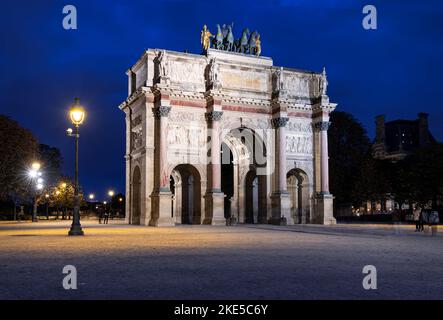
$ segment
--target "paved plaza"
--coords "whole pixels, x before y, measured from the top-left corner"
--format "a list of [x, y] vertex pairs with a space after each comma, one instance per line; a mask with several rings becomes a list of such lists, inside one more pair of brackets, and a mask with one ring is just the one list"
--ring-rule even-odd
[[[0, 299], [369, 299], [443, 299], [443, 236], [431, 237], [430, 233], [415, 233], [411, 225], [347, 225], [327, 226], [305, 225], [283, 227], [266, 225], [208, 226], [185, 226], [158, 228], [125, 225], [120, 221], [113, 221], [105, 227], [92, 220], [83, 222], [85, 237], [68, 237], [69, 222], [0, 222]], [[378, 276], [378, 290], [367, 291], [362, 288], [362, 268], [366, 265], [375, 265]], [[75, 265], [78, 273], [78, 290], [64, 290], [62, 286], [62, 270], [65, 265]]]

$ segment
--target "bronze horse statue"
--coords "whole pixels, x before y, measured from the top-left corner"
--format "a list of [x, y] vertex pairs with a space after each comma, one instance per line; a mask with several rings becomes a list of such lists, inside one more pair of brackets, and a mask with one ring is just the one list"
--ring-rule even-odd
[[213, 40], [213, 45], [215, 49], [223, 50], [224, 48], [223, 43], [224, 37], [219, 24], [217, 24], [217, 33], [214, 39]]
[[233, 30], [234, 22], [230, 25], [223, 24], [222, 28], [219, 23], [217, 26], [217, 32], [215, 36], [211, 35], [209, 36], [214, 38], [210, 42], [215, 49], [227, 51], [236, 52], [244, 54], [249, 54], [258, 56], [261, 52], [261, 45], [260, 36], [256, 30], [251, 33], [248, 28], [243, 29], [241, 37], [238, 39], [234, 38]]
[[234, 45], [234, 38], [232, 30], [232, 25], [228, 25], [228, 32], [226, 37], [224, 40], [224, 49], [227, 51], [233, 51]]
[[241, 38], [236, 40], [235, 45], [235, 51], [241, 53], [246, 53], [248, 49], [248, 39], [249, 33], [250, 33], [248, 28], [245, 28], [242, 33], [242, 37]]

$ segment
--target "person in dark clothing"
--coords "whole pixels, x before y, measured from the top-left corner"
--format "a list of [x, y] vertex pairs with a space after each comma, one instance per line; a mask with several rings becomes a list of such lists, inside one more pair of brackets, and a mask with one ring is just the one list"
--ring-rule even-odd
[[107, 210], [104, 215], [104, 224], [108, 224], [109, 217], [109, 213]]
[[424, 215], [425, 211], [423, 208], [420, 212], [418, 226], [419, 224], [418, 229], [418, 231], [424, 231]]
[[413, 217], [416, 224], [416, 228], [415, 232], [420, 231], [420, 223], [421, 211], [422, 211], [420, 207], [418, 206], [416, 206], [413, 210]]
[[101, 208], [99, 208], [98, 211], [99, 224], [103, 223], [102, 222], [103, 214], [103, 209]]

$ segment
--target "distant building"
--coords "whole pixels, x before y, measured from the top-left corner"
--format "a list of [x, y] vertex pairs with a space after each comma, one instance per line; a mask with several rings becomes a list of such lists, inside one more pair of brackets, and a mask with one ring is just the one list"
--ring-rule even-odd
[[[404, 159], [418, 148], [431, 144], [436, 143], [435, 139], [432, 135], [429, 130], [427, 113], [419, 113], [417, 119], [413, 120], [405, 120], [401, 119], [385, 122], [385, 115], [380, 115], [375, 118], [376, 126], [376, 136], [372, 146], [373, 158], [381, 160], [387, 160], [395, 162], [400, 161]], [[394, 195], [386, 194], [385, 199], [373, 200], [365, 201], [357, 211], [360, 214], [390, 213], [399, 206], [395, 199]], [[408, 205], [404, 204], [402, 209], [409, 209]]]
[[396, 120], [388, 122], [385, 122], [385, 115], [380, 115], [376, 117], [376, 137], [373, 146], [373, 156], [377, 159], [386, 159], [394, 161], [398, 161], [403, 159], [410, 154], [416, 149], [431, 143], [435, 143], [436, 141], [429, 130], [428, 123], [428, 113], [419, 113], [417, 120]]

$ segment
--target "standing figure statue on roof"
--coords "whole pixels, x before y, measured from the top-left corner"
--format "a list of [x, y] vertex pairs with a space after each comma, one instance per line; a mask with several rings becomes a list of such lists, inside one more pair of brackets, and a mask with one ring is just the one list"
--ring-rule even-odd
[[210, 38], [215, 36], [213, 35], [212, 35], [206, 25], [204, 25], [202, 30], [201, 33], [201, 43], [204, 51], [207, 52], [210, 47], [211, 40]]
[[169, 61], [165, 56], [165, 50], [160, 50], [157, 55], [158, 69], [158, 73], [161, 78], [165, 78], [169, 76]]
[[322, 95], [327, 95], [327, 88], [328, 84], [326, 70], [324, 66], [323, 70], [320, 83], [320, 91]]
[[256, 56], [260, 56], [261, 54], [261, 45], [260, 34], [257, 33], [257, 35], [255, 41], [255, 54]]

